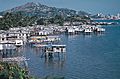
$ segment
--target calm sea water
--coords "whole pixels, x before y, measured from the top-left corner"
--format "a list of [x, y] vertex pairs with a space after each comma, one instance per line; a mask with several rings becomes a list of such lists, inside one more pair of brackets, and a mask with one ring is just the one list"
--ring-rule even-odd
[[25, 56], [30, 59], [28, 62], [30, 73], [31, 74], [38, 77], [43, 77], [48, 75], [63, 76], [66, 78], [64, 79], [120, 79], [120, 26], [105, 26], [106, 30], [107, 31], [103, 34], [82, 35], [70, 35], [72, 36], [60, 35], [60, 36], [62, 40], [61, 41], [62, 44], [66, 44], [67, 46], [66, 59], [64, 60], [49, 60], [47, 61], [43, 58], [41, 58], [41, 53], [40, 48], [35, 48], [25, 47], [23, 51]]
[[116, 24], [116, 22], [120, 24], [120, 20], [94, 20], [92, 21], [101, 22], [115, 22]]

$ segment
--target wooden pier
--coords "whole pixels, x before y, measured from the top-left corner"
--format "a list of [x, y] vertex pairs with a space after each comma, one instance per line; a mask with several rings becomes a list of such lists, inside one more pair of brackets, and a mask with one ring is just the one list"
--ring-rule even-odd
[[27, 59], [26, 57], [20, 56], [22, 57], [15, 57], [5, 58], [1, 58], [0, 61], [5, 62], [12, 63], [16, 63], [20, 65], [22, 63], [23, 63], [26, 70], [28, 70], [28, 65], [27, 61], [31, 59]]
[[27, 57], [22, 57], [24, 56], [20, 57], [16, 57], [6, 58], [2, 58], [2, 61], [5, 62], [20, 62], [30, 60], [25, 58]]

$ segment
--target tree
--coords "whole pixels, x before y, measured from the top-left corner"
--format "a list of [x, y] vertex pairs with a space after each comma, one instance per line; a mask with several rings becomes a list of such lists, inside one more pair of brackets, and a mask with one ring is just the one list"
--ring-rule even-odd
[[35, 24], [35, 22], [37, 18], [35, 16], [31, 16], [30, 18], [30, 16], [26, 16], [21, 13], [22, 12], [12, 13], [8, 13], [8, 12], [3, 16], [4, 17], [0, 19], [0, 29], [3, 30], [8, 30], [9, 28], [21, 26], [22, 27], [24, 27], [28, 25], [32, 25], [34, 22]]
[[37, 24], [40, 25], [44, 25], [45, 24], [44, 21], [46, 19], [40, 18], [42, 19], [37, 20]]

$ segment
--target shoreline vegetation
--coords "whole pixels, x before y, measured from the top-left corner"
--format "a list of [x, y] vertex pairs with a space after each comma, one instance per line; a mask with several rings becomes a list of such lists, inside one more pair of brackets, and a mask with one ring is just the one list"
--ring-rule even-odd
[[72, 26], [73, 21], [74, 22], [82, 22], [80, 23], [85, 24], [90, 21], [90, 18], [86, 16], [82, 16], [76, 15], [72, 16], [64, 17], [60, 15], [58, 15], [51, 17], [46, 18], [44, 17], [32, 16], [28, 16], [21, 13], [23, 12], [12, 13], [6, 12], [8, 13], [4, 14], [2, 18], [0, 18], [0, 30], [9, 30], [9, 28], [18, 27], [35, 26], [33, 25], [45, 25], [46, 26], [52, 24], [63, 26], [64, 24], [64, 22], [70, 22]]
[[31, 76], [28, 74], [28, 70], [25, 69], [18, 66], [18, 64], [14, 63], [0, 62], [0, 79], [66, 79], [64, 77], [54, 76], [47, 76], [43, 78], [38, 78]]

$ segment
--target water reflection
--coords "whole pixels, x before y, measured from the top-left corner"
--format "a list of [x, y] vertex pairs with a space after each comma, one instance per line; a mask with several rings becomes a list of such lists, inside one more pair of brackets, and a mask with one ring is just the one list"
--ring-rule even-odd
[[69, 38], [67, 39], [73, 39], [79, 36], [80, 35], [65, 35]]
[[91, 38], [93, 36], [91, 34], [87, 34], [82, 36], [85, 38]]
[[65, 59], [61, 60], [59, 59], [55, 60], [54, 58], [49, 58], [51, 59], [45, 59], [44, 64], [46, 68], [50, 68], [63, 69], [63, 68], [65, 64]]
[[42, 58], [43, 52], [43, 48], [37, 47], [32, 47], [31, 50], [33, 54], [34, 52], [35, 56]]
[[15, 52], [15, 50], [12, 50], [8, 49], [6, 50], [2, 50], [0, 51], [1, 55], [2, 58], [13, 57], [13, 56]]
[[97, 36], [104, 36], [106, 34], [103, 32], [102, 32], [93, 33]]
[[13, 57], [22, 56], [23, 53], [22, 48], [17, 48], [15, 49], [6, 49], [0, 50], [0, 57], [5, 58]]

